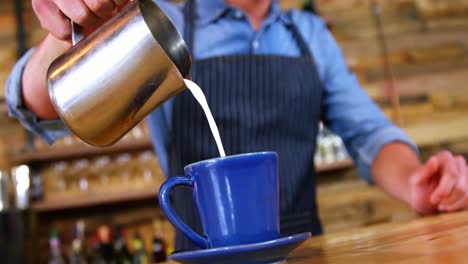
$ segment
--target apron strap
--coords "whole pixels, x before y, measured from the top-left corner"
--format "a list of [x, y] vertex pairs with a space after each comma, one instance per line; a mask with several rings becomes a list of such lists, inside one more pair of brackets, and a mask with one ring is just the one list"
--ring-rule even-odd
[[[194, 45], [195, 23], [197, 13], [196, 11], [197, 7], [196, 0], [187, 0], [183, 10], [184, 18], [184, 38], [190, 52], [193, 56]], [[291, 21], [287, 26], [293, 35], [296, 41], [302, 55], [311, 58], [313, 58], [312, 54], [307, 43], [300, 32], [297, 26], [293, 21], [292, 12], [287, 12], [286, 14]]]
[[287, 26], [291, 31], [293, 35], [294, 39], [295, 38], [301, 53], [301, 55], [311, 58], [313, 58], [311, 50], [310, 51], [309, 46], [300, 32], [299, 29], [295, 23], [294, 24], [292, 13], [291, 11], [290, 11], [286, 13], [286, 14], [291, 22], [292, 23], [287, 24]]
[[196, 1], [194, 0], [187, 0], [183, 9], [184, 21], [184, 36], [183, 36], [190, 53], [193, 57], [194, 37], [195, 26], [194, 26], [196, 18]]

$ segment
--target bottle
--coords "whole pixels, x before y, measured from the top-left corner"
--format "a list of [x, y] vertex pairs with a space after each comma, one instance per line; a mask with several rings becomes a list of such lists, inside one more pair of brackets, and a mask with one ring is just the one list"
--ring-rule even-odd
[[316, 142], [316, 151], [314, 155], [314, 162], [315, 166], [319, 166], [323, 164], [324, 162], [324, 156], [325, 154], [323, 146], [323, 137], [324, 139], [323, 130], [323, 124], [321, 121], [319, 124]]
[[347, 158], [348, 156], [348, 154], [345, 146], [343, 141], [342, 140], [338, 135], [334, 134], [333, 133], [330, 137], [332, 141], [333, 155], [334, 153], [335, 161], [337, 162], [341, 161]]
[[101, 245], [99, 237], [98, 232], [96, 231], [93, 236], [92, 242], [93, 246], [93, 252], [92, 263], [95, 264], [106, 264], [101, 252]]
[[102, 225], [98, 227], [99, 245], [99, 250], [102, 257], [106, 263], [110, 263], [113, 262], [114, 256], [114, 248], [112, 242], [112, 236], [110, 227], [106, 225]]
[[43, 183], [42, 176], [37, 168], [31, 168], [31, 192], [30, 196], [32, 201], [39, 201], [43, 200], [44, 196]]
[[132, 259], [132, 257], [125, 243], [123, 236], [124, 231], [119, 227], [117, 227], [114, 232], [114, 240], [113, 244], [114, 248], [114, 255], [115, 263], [118, 264], [130, 264]]
[[81, 241], [80, 240], [75, 238], [72, 242], [72, 253], [70, 259], [70, 264], [85, 264], [86, 262], [86, 261], [83, 255], [82, 250], [83, 250]]
[[135, 248], [135, 253], [132, 260], [132, 264], [148, 264], [148, 258], [145, 251], [144, 247], [144, 243], [140, 235], [137, 233], [134, 238], [133, 242], [134, 250]]
[[70, 257], [70, 264], [85, 264], [86, 260], [84, 256], [84, 246], [83, 248], [84, 242], [84, 221], [80, 220], [76, 222], [73, 232], [72, 249], [72, 253]]
[[152, 243], [152, 251], [153, 263], [157, 263], [164, 262], [167, 260], [166, 251], [166, 244], [163, 238], [162, 231], [161, 222], [162, 221], [158, 219], [153, 222], [154, 233], [154, 237]]
[[65, 262], [62, 255], [61, 249], [61, 245], [57, 229], [53, 229], [50, 234], [49, 242], [50, 250], [50, 257], [48, 263], [51, 264], [65, 264]]

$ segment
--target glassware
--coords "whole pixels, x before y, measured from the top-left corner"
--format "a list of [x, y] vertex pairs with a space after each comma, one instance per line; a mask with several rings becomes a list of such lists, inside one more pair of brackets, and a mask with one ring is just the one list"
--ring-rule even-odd
[[130, 154], [128, 153], [123, 153], [118, 155], [115, 159], [115, 166], [114, 166], [117, 172], [116, 174], [119, 180], [120, 186], [124, 188], [128, 188], [131, 184], [131, 176], [132, 176], [129, 169], [129, 163], [132, 158]]
[[59, 192], [65, 192], [67, 189], [67, 182], [65, 178], [65, 175], [68, 170], [68, 163], [64, 161], [60, 161], [62, 162], [57, 162], [53, 164], [53, 170], [52, 168], [55, 177], [54, 177], [56, 181], [56, 190]]
[[71, 192], [78, 193], [88, 192], [90, 188], [89, 179], [88, 181], [90, 163], [88, 159], [80, 159], [73, 161], [71, 166], [67, 174], [67, 180], [70, 182]]
[[141, 152], [138, 156], [138, 160], [140, 171], [139, 173], [142, 178], [142, 181], [147, 184], [152, 183], [155, 181], [155, 157], [152, 151], [143, 151], [145, 152]]
[[26, 209], [29, 205], [29, 200], [30, 178], [30, 168], [26, 165], [20, 165], [13, 168], [12, 171], [12, 177], [14, 186], [16, 203], [16, 207], [19, 209]]
[[98, 179], [96, 180], [100, 183], [95, 187], [101, 191], [102, 190], [109, 190], [109, 187], [113, 184], [111, 180], [110, 173], [110, 168], [108, 168], [112, 165], [110, 156], [106, 155], [102, 156], [100, 156], [94, 159], [91, 165], [92, 177]]

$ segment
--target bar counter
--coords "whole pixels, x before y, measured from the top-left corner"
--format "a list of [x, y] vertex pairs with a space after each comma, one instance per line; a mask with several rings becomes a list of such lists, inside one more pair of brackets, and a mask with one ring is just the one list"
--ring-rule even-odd
[[408, 222], [394, 223], [353, 230], [352, 231], [326, 235], [311, 239], [292, 252], [286, 263], [291, 264], [337, 263], [376, 263], [380, 264], [399, 263], [433, 263], [468, 263], [468, 211], [463, 213], [445, 214], [436, 216], [424, 217]]
[[[383, 264], [396, 263], [400, 264], [427, 263], [435, 264], [468, 263], [468, 212], [456, 213], [422, 217], [411, 221], [386, 224], [340, 232], [311, 238], [291, 253], [285, 263], [290, 264], [301, 264], [330, 263], [341, 264], [358, 263], [362, 264], [371, 263]], [[177, 262], [168, 262], [172, 264]]]

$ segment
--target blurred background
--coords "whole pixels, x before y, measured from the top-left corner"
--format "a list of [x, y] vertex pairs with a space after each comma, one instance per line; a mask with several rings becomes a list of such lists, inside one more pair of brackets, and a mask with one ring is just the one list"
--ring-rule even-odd
[[[6, 78], [15, 62], [25, 51], [36, 44], [45, 36], [31, 8], [31, 1], [9, 0], [0, 4], [0, 255], [3, 263], [43, 263], [57, 261], [52, 263], [85, 263], [79, 260], [106, 260], [111, 258], [138, 263], [163, 261], [173, 249], [173, 228], [165, 219], [158, 208], [156, 194], [164, 178], [152, 149], [145, 122], [140, 124], [114, 146], [103, 149], [94, 148], [86, 145], [73, 136], [68, 136], [50, 146], [27, 132], [14, 120], [9, 118], [4, 100]], [[342, 48], [350, 69], [357, 75], [363, 87], [393, 121], [403, 128], [419, 147], [423, 158], [443, 148], [467, 156], [468, 147], [468, 0], [345, 0], [316, 0], [312, 2], [299, 0], [280, 0], [284, 9], [295, 8], [317, 13], [324, 18]], [[352, 228], [396, 221], [403, 221], [418, 217], [409, 207], [392, 199], [374, 187], [366, 185], [357, 175], [339, 137], [321, 126], [315, 160], [318, 172], [318, 201], [325, 232], [335, 232]]]

